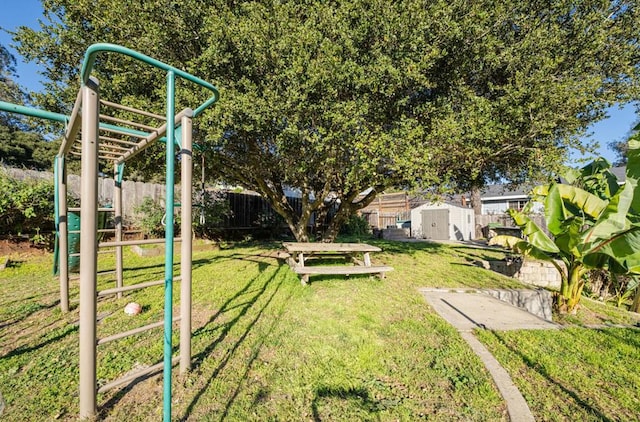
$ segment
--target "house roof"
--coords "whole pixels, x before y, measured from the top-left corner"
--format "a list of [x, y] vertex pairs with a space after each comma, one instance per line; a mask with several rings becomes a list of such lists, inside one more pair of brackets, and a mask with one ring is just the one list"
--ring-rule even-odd
[[622, 166], [620, 167], [612, 167], [611, 169], [612, 173], [616, 176], [619, 182], [620, 183], [621, 183], [625, 182], [626, 178], [626, 166]]
[[[502, 198], [517, 198], [521, 197], [523, 198], [528, 197], [530, 192], [534, 186], [528, 184], [515, 187], [511, 187], [508, 185], [490, 185], [483, 189], [481, 197], [482, 200], [486, 200]], [[612, 167], [611, 171], [616, 177], [621, 184], [626, 180], [626, 167], [622, 166], [620, 167]]]
[[511, 187], [507, 185], [489, 185], [482, 191], [481, 198], [483, 200], [488, 200], [492, 198], [517, 197], [528, 197], [530, 192], [533, 187], [532, 185], [523, 185], [516, 187]]

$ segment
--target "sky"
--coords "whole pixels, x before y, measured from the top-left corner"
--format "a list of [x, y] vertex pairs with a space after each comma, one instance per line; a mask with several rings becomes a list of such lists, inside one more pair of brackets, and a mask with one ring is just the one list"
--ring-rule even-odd
[[[38, 65], [33, 62], [25, 63], [22, 58], [10, 45], [14, 43], [6, 30], [12, 31], [21, 26], [39, 28], [38, 21], [42, 16], [42, 8], [40, 0], [4, 0], [0, 12], [0, 44], [4, 45], [17, 59], [17, 72], [19, 77], [17, 82], [31, 91], [38, 91], [42, 89], [42, 78], [38, 73]], [[606, 111], [609, 117], [594, 124], [588, 130], [589, 135], [584, 138], [585, 141], [597, 141], [600, 145], [596, 155], [604, 157], [611, 162], [615, 160], [615, 153], [607, 147], [609, 143], [615, 141], [625, 140], [631, 130], [638, 119], [633, 105], [627, 105], [623, 108], [612, 107]], [[573, 160], [589, 158], [576, 153], [571, 155]]]

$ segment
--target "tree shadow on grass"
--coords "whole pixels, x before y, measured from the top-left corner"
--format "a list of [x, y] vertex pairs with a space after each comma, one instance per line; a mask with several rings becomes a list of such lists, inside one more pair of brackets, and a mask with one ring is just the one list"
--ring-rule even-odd
[[[206, 336], [215, 330], [221, 329], [217, 337], [200, 352], [192, 356], [192, 370], [197, 370], [208, 356], [222, 343], [236, 324], [246, 317], [249, 311], [268, 290], [273, 290], [260, 309], [256, 311], [256, 315], [249, 323], [246, 329], [229, 350], [224, 358], [213, 371], [203, 387], [193, 398], [181, 420], [187, 420], [210, 384], [226, 366], [237, 350], [243, 343], [253, 328], [278, 292], [285, 278], [280, 275], [278, 285], [271, 286], [281, 273], [280, 268], [260, 285], [261, 276], [271, 265], [263, 261], [258, 261], [258, 268], [259, 274], [250, 280], [223, 304], [221, 308], [201, 327], [192, 332], [192, 339], [202, 336]], [[158, 374], [162, 369], [155, 372], [140, 376], [120, 390], [99, 408], [99, 417], [103, 418], [138, 384]], [[279, 321], [277, 317], [272, 323], [268, 332], [259, 339], [258, 346], [253, 348], [252, 353], [240, 382], [225, 408], [225, 416], [240, 391], [241, 384], [245, 380], [253, 362], [257, 357], [262, 344]], [[233, 319], [216, 325], [216, 321], [223, 315], [232, 311], [237, 313]], [[224, 259], [246, 259], [252, 255], [234, 255]], [[243, 301], [237, 302], [246, 295], [252, 295]], [[179, 349], [179, 345], [174, 345], [174, 353]], [[161, 363], [161, 359], [153, 364]], [[281, 308], [280, 315], [285, 311]]]
[[404, 254], [415, 255], [413, 254], [420, 252], [435, 254], [441, 252], [444, 247], [442, 244], [427, 242], [397, 242], [385, 240], [374, 240], [367, 243], [380, 247], [385, 253]]
[[[635, 327], [633, 328], [616, 328], [598, 329], [597, 331], [602, 333], [607, 336], [612, 337], [616, 342], [633, 345], [637, 349], [635, 350], [640, 350], [640, 336], [637, 335], [640, 331]], [[620, 330], [632, 330], [636, 335], [634, 336], [625, 337], [619, 334]]]
[[38, 292], [33, 293], [30, 297], [21, 297], [17, 299], [4, 302], [0, 302], [0, 307], [5, 308], [16, 303], [22, 303], [26, 301], [32, 300], [36, 300], [41, 297], [45, 298], [49, 296], [56, 295], [59, 293], [58, 287], [54, 289], [46, 291]]
[[[379, 401], [371, 399], [368, 390], [363, 387], [350, 387], [348, 388], [332, 386], [324, 386], [316, 389], [312, 404], [313, 421], [318, 422], [324, 421], [321, 415], [322, 401], [329, 400], [338, 399], [342, 401], [348, 401], [355, 404], [364, 411], [370, 414], [377, 413], [382, 410]], [[328, 415], [325, 420], [333, 420], [332, 416]], [[327, 406], [331, 406], [329, 403]]]
[[603, 414], [601, 410], [596, 408], [591, 404], [580, 397], [576, 392], [563, 385], [562, 381], [554, 379], [544, 367], [543, 365], [538, 364], [534, 357], [531, 357], [509, 344], [498, 332], [490, 331], [491, 334], [505, 347], [520, 358], [528, 367], [538, 373], [564, 393], [573, 399], [577, 405], [590, 412], [599, 420], [605, 422], [613, 422], [614, 420]]
[[0, 360], [6, 359], [26, 353], [30, 353], [48, 345], [56, 342], [78, 331], [78, 326], [72, 325], [67, 325], [61, 333], [42, 342], [36, 345], [32, 346], [22, 346], [15, 349], [0, 357]]
[[[11, 326], [19, 323], [25, 320], [31, 316], [45, 310], [50, 310], [60, 305], [60, 301], [61, 300], [57, 299], [52, 302], [48, 304], [44, 305], [39, 303], [33, 303], [25, 305], [24, 309], [21, 313], [21, 315], [16, 315], [13, 319], [1, 322], [0, 325], [0, 330], [7, 328]], [[35, 298], [36, 296], [30, 297]]]
[[[194, 337], [206, 333], [209, 325], [215, 322], [218, 317], [231, 310], [240, 309], [235, 317], [222, 325], [222, 329], [219, 335], [201, 352], [196, 355], [194, 361], [194, 369], [202, 365], [204, 361], [225, 339], [231, 330], [249, 311], [267, 291], [271, 284], [275, 282], [283, 268], [281, 265], [278, 270], [265, 281], [263, 285], [252, 290], [251, 289], [261, 276], [255, 277], [251, 280], [233, 296], [225, 302], [221, 308], [214, 314], [206, 324], [194, 333]], [[209, 386], [227, 365], [238, 349], [245, 341], [256, 324], [261, 318], [263, 313], [269, 306], [286, 278], [280, 277], [280, 281], [272, 288], [269, 296], [261, 307], [255, 311], [255, 316], [249, 322], [245, 330], [225, 355], [188, 406], [181, 421], [187, 420]], [[245, 380], [265, 340], [277, 324], [280, 318], [274, 318], [266, 334], [259, 338], [257, 345], [253, 347], [251, 356], [248, 360], [245, 369], [235, 390], [226, 404], [221, 420], [225, 418], [240, 391], [241, 385]], [[240, 305], [234, 304], [235, 301], [249, 292], [254, 293], [251, 297], [244, 301]], [[269, 264], [259, 262], [260, 273], [264, 272]], [[283, 314], [285, 308], [281, 306], [279, 317]]]

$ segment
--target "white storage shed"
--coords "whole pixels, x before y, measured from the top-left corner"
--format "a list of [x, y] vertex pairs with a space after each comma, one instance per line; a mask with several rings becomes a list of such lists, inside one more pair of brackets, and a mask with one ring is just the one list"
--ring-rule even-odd
[[411, 210], [411, 233], [412, 237], [417, 238], [440, 240], [469, 240], [473, 239], [475, 231], [475, 217], [473, 209], [459, 207], [454, 205], [443, 203], [436, 204], [432, 203], [426, 203]]

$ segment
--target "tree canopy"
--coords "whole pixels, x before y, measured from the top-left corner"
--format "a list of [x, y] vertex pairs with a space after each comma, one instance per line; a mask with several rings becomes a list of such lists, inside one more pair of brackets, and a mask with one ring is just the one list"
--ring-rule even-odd
[[[15, 67], [16, 63], [15, 57], [0, 43], [0, 101], [3, 101], [18, 104], [23, 104], [27, 98], [26, 94], [16, 81], [17, 76]], [[18, 117], [8, 113], [0, 112], [0, 125], [16, 127], [20, 121]]]
[[[24, 117], [15, 114], [0, 112], [0, 163], [13, 166], [21, 166], [43, 170], [50, 169], [57, 148], [54, 143], [46, 142], [38, 132], [29, 131]], [[0, 43], [0, 101], [23, 105], [29, 101], [29, 97], [23, 88], [17, 83], [16, 64], [15, 57]]]
[[[128, 46], [213, 82], [221, 89], [221, 102], [197, 123], [197, 141], [206, 146], [211, 173], [262, 193], [285, 219], [299, 240], [307, 239], [312, 213], [321, 226], [326, 215], [334, 212], [333, 225], [325, 226], [325, 238], [334, 237], [338, 224], [386, 188], [416, 186], [456, 190], [479, 189], [487, 183], [503, 179], [516, 183], [555, 172], [571, 147], [582, 148], [577, 136], [592, 122], [600, 118], [608, 105], [638, 97], [638, 43], [639, 11], [635, 1], [559, 1], [548, 4], [521, 0], [491, 1], [402, 1], [358, 0], [346, 2], [304, 1], [266, 1], [228, 2], [219, 0], [170, 2], [154, 0], [144, 2], [49, 0], [44, 5], [47, 18], [39, 32], [22, 27], [16, 38], [25, 57], [44, 61], [47, 90], [36, 100], [47, 109], [63, 110], [71, 106], [77, 87], [78, 65], [87, 46], [95, 42], [111, 42]], [[99, 77], [105, 80], [105, 95], [129, 105], [163, 106], [163, 76], [139, 69], [123, 58], [104, 58], [99, 64]], [[290, 207], [283, 192], [290, 186], [302, 194], [302, 216]], [[134, 166], [139, 171], [158, 167], [157, 151], [151, 150]], [[202, 94], [187, 92], [180, 100]]]

